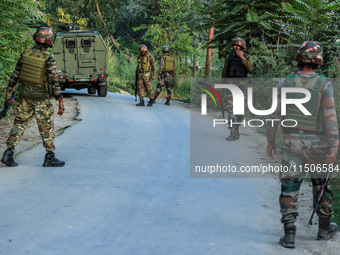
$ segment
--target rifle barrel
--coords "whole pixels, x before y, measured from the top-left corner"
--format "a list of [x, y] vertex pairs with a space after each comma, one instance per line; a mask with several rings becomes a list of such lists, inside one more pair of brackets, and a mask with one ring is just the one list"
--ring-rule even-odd
[[308, 225], [312, 225], [312, 220], [314, 216], [314, 215], [317, 211], [321, 200], [325, 192], [325, 188], [327, 187], [328, 182], [330, 178], [331, 172], [329, 171], [326, 177], [324, 182], [321, 186], [321, 188], [319, 192], [317, 201], [311, 216], [309, 221], [308, 224]]

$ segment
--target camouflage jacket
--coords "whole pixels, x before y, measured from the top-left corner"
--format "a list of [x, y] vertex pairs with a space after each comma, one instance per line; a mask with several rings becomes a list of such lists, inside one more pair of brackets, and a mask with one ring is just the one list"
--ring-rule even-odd
[[[52, 87], [54, 90], [54, 95], [56, 100], [62, 99], [63, 97], [61, 93], [61, 89], [59, 83], [58, 75], [57, 72], [56, 63], [53, 55], [51, 54], [47, 60], [46, 65], [46, 69], [48, 77], [48, 82]], [[22, 52], [18, 60], [14, 71], [9, 81], [7, 88], [7, 90], [12, 91], [19, 80], [19, 75], [22, 68], [22, 57], [24, 52]], [[39, 49], [42, 51], [46, 51], [46, 48], [43, 47], [38, 45], [34, 45], [33, 49]]]
[[[329, 152], [333, 152], [337, 153], [338, 149], [339, 140], [338, 133], [338, 125], [334, 100], [332, 83], [328, 80], [326, 84], [323, 89], [322, 100], [322, 104], [321, 104], [325, 129], [325, 131]], [[273, 126], [269, 125], [267, 127], [267, 135], [268, 143], [274, 143], [277, 130], [278, 123], [274, 121]], [[280, 119], [281, 115], [281, 94], [279, 89], [278, 92], [278, 104], [275, 112], [267, 117], [270, 119]], [[300, 71], [298, 74], [299, 76], [308, 78], [317, 75], [316, 73], [305, 73]], [[286, 83], [286, 77], [279, 82], [278, 87], [280, 87]]]

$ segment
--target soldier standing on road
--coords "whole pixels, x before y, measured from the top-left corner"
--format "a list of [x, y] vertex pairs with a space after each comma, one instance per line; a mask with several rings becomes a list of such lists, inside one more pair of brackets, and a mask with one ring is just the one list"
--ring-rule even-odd
[[18, 104], [13, 126], [6, 142], [8, 148], [4, 153], [1, 162], [12, 167], [18, 165], [13, 156], [15, 147], [18, 143], [26, 128], [31, 120], [35, 116], [46, 153], [43, 167], [61, 167], [66, 163], [56, 158], [54, 152], [55, 148], [54, 143], [54, 108], [50, 99], [53, 95], [59, 102], [59, 109], [58, 114], [62, 115], [64, 111], [63, 99], [59, 85], [55, 60], [53, 56], [47, 49], [53, 45], [54, 37], [52, 29], [45, 27], [40, 27], [36, 32], [34, 36], [36, 46], [26, 48], [20, 56], [12, 76], [11, 77], [7, 88], [6, 99], [9, 103], [12, 102], [11, 93], [18, 81], [22, 84], [18, 93]]
[[[320, 166], [331, 167], [336, 161], [336, 156], [338, 149], [338, 126], [333, 93], [333, 87], [330, 81], [326, 77], [316, 74], [314, 70], [323, 64], [323, 49], [317, 42], [307, 41], [302, 44], [294, 59], [298, 62], [299, 72], [288, 76], [280, 81], [278, 85], [278, 101], [277, 110], [268, 118], [272, 119], [279, 119], [281, 114], [281, 87], [295, 87], [308, 89], [311, 93], [311, 99], [305, 105], [306, 109], [313, 115], [307, 117], [293, 105], [288, 105], [285, 119], [294, 119], [298, 123], [296, 127], [292, 128], [283, 128], [282, 155], [282, 166], [286, 166], [291, 172], [283, 172], [280, 174], [281, 184], [281, 194], [279, 199], [282, 216], [281, 221], [284, 225], [285, 236], [280, 239], [279, 243], [286, 248], [295, 248], [295, 236], [296, 228], [294, 224], [298, 215], [297, 205], [299, 190], [306, 172], [313, 167]], [[325, 186], [325, 192], [317, 211], [319, 218], [319, 228], [317, 238], [319, 240], [327, 240], [336, 234], [338, 228], [335, 223], [330, 223], [330, 218], [333, 214], [333, 210], [331, 209], [333, 198], [330, 185]], [[267, 125], [267, 138], [268, 142], [267, 153], [270, 158], [274, 159], [273, 153], [276, 153], [275, 139], [277, 130], [277, 125]], [[316, 172], [310, 171], [310, 175], [312, 179], [313, 193], [313, 201], [315, 206], [320, 189], [323, 182], [324, 175]]]
[[167, 90], [167, 96], [165, 104], [166, 105], [170, 106], [170, 102], [172, 94], [171, 87], [172, 89], [172, 81], [175, 74], [175, 65], [174, 58], [171, 57], [169, 53], [169, 47], [167, 46], [163, 46], [162, 50], [164, 54], [161, 59], [161, 64], [159, 73], [158, 77], [157, 77], [159, 81], [158, 80], [157, 88], [155, 92], [154, 99], [155, 100], [162, 91], [163, 86], [165, 86]]
[[[246, 48], [246, 43], [244, 39], [240, 38], [236, 38], [232, 40], [233, 51], [227, 55], [222, 73], [222, 78], [247, 78], [249, 72], [252, 72], [254, 68], [251, 56], [247, 53], [243, 52]], [[239, 130], [239, 124], [230, 125], [232, 123], [239, 122], [243, 120], [243, 115], [239, 115], [237, 116], [233, 115], [233, 97], [229, 89], [226, 96], [227, 97], [227, 101], [228, 123], [230, 131], [230, 135], [225, 139], [228, 141], [234, 141], [240, 138]], [[246, 89], [246, 84], [238, 84], [245, 95]]]
[[[148, 95], [150, 99], [150, 100], [147, 105], [151, 107], [152, 106], [154, 102], [153, 95], [152, 84], [150, 81], [150, 76], [151, 76], [151, 80], [151, 81], [155, 79], [156, 70], [156, 66], [154, 57], [149, 53], [147, 48], [144, 44], [139, 47], [140, 54], [137, 60], [138, 62], [136, 73], [137, 74], [138, 88], [138, 96], [139, 94], [140, 102], [135, 106], [145, 106], [144, 101], [144, 89], [146, 89]], [[152, 73], [152, 77], [151, 75], [151, 71]]]

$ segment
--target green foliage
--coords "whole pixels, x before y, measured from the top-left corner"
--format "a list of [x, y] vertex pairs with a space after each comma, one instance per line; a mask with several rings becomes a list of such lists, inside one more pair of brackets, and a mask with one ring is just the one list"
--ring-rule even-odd
[[[287, 75], [292, 72], [292, 63], [290, 63], [289, 58], [291, 55], [291, 53], [288, 46], [281, 47], [279, 48], [267, 45], [264, 40], [254, 43], [254, 47], [250, 48], [249, 52], [252, 57], [254, 64], [255, 62], [255, 67], [254, 71], [250, 75], [251, 77], [258, 78], [281, 78]], [[261, 52], [261, 54], [258, 53]]]
[[151, 46], [150, 42], [143, 39], [144, 34], [147, 29], [137, 30], [133, 29], [144, 23], [147, 27], [155, 23], [152, 16], [157, 16], [160, 12], [160, 7], [157, 0], [144, 1], [142, 0], [125, 0], [121, 2], [119, 7], [115, 9], [115, 14], [117, 14], [112, 22], [116, 25], [115, 26], [116, 37], [120, 44], [126, 47], [137, 52], [139, 45], [144, 44]]
[[[264, 36], [267, 44], [280, 46], [283, 44], [287, 45], [294, 44], [300, 45], [304, 40], [317, 40], [323, 44], [330, 41], [331, 37], [339, 34], [339, 16], [340, 0], [327, 1], [305, 0], [281, 0], [269, 1], [216, 0], [213, 7], [214, 26], [216, 30], [216, 35], [214, 39], [214, 47], [218, 47], [221, 52], [230, 48], [232, 38], [239, 36], [245, 38], [250, 48], [255, 46]], [[210, 8], [203, 4], [196, 9], [202, 16], [199, 22], [203, 22], [200, 27], [206, 30], [210, 25], [209, 18], [211, 14]]]
[[328, 1], [306, 0], [289, 0], [291, 1], [282, 3], [283, 9], [287, 12], [286, 19], [285, 27], [289, 30], [290, 34], [294, 36], [298, 41], [307, 40], [320, 40], [325, 33], [332, 22], [332, 18], [340, 18], [334, 12], [340, 9], [340, 1]]
[[[108, 75], [108, 90], [111, 92], [118, 92], [122, 90], [129, 92], [130, 94], [134, 94], [134, 88], [136, 68], [137, 60], [136, 56], [132, 55], [128, 52], [120, 53], [115, 53], [110, 48], [108, 56], [108, 65], [107, 69]], [[125, 55], [123, 58], [123, 54]]]
[[278, 1], [244, 1], [238, 0], [234, 1], [228, 0], [217, 0], [213, 6], [215, 19], [214, 26], [216, 29], [216, 36], [214, 41], [218, 43], [219, 50], [222, 50], [225, 46], [229, 47], [232, 39], [233, 38], [238, 36], [244, 38], [251, 43], [256, 41], [261, 37], [264, 32], [266, 36], [274, 29], [269, 18], [271, 13], [278, 9]]
[[161, 55], [162, 46], [167, 45], [170, 47], [172, 54], [177, 56], [180, 55], [190, 55], [194, 50], [192, 46], [192, 38], [193, 32], [191, 32], [187, 25], [183, 22], [192, 4], [192, 1], [182, 0], [159, 0], [158, 3], [160, 7], [160, 14], [156, 16], [151, 16], [155, 24], [144, 24], [134, 28], [134, 32], [135, 31], [145, 30], [146, 31], [143, 37], [144, 40], [149, 41], [154, 51]]
[[330, 181], [333, 194], [333, 205], [332, 209], [334, 210], [334, 215], [332, 219], [332, 221], [336, 222], [339, 226], [340, 224], [340, 181], [339, 176], [335, 176], [337, 177], [330, 180]]
[[1, 14], [0, 25], [0, 83], [1, 93], [3, 93], [10, 76], [13, 71], [20, 52], [28, 45], [33, 43], [32, 35], [35, 29], [30, 29], [29, 26], [33, 22], [40, 19], [41, 13], [38, 12], [34, 2], [34, 0], [24, 0], [20, 1], [12, 0], [2, 0], [0, 3]]
[[177, 77], [178, 80], [174, 82], [177, 84], [173, 90], [173, 99], [175, 99], [183, 101], [189, 103], [190, 95], [190, 78], [179, 78]]

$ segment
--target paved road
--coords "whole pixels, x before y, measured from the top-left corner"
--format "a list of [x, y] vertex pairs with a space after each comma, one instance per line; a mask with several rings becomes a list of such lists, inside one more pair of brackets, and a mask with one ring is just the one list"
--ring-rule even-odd
[[[176, 101], [170, 107], [164, 106], [164, 101], [159, 101], [154, 107], [136, 108], [133, 96], [110, 94], [105, 98], [79, 94], [74, 96], [79, 102], [81, 121], [66, 130], [62, 136], [56, 138], [57, 156], [67, 162], [64, 168], [41, 168], [45, 149], [40, 145], [19, 155], [16, 159], [20, 165], [16, 168], [0, 168], [0, 254], [9, 255], [31, 254], [38, 255], [161, 255], [256, 254], [311, 254], [301, 249], [293, 252], [279, 247], [277, 242], [282, 230], [278, 217], [277, 194], [270, 194], [276, 201], [268, 201], [268, 194], [259, 191], [259, 186], [264, 185], [260, 179], [190, 179], [190, 111]], [[267, 179], [265, 186], [276, 185], [275, 180]], [[223, 138], [225, 130], [219, 130], [219, 135]], [[226, 144], [220, 143], [221, 149]], [[230, 149], [237, 154], [237, 149]]]

